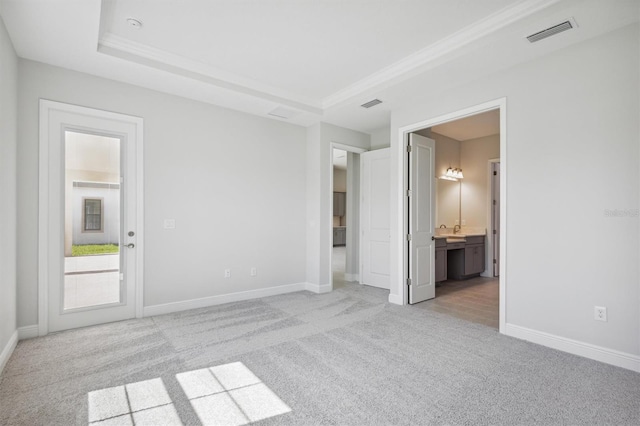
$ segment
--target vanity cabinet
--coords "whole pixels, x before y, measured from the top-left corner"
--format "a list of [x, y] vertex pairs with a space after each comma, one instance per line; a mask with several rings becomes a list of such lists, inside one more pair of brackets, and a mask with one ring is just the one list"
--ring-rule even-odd
[[345, 216], [346, 212], [346, 193], [342, 192], [333, 192], [333, 216], [341, 216], [339, 217]]
[[480, 275], [485, 269], [485, 236], [467, 236], [464, 242], [447, 243], [447, 275], [449, 279], [453, 279], [460, 280], [469, 278]]
[[485, 268], [485, 251], [484, 236], [480, 237], [468, 237], [464, 251], [464, 275], [469, 275], [482, 273]]
[[337, 246], [346, 245], [346, 228], [342, 227], [335, 227], [337, 228], [333, 228], [333, 246]]
[[435, 282], [439, 282], [447, 280], [447, 246], [446, 239], [435, 239]]

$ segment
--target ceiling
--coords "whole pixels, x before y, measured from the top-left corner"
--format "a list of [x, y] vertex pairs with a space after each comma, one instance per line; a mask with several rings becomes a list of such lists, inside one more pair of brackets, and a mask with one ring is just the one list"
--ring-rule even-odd
[[464, 141], [483, 137], [498, 134], [500, 133], [500, 110], [495, 110], [489, 111], [431, 127], [431, 131], [459, 141]]
[[[322, 121], [369, 133], [389, 125], [391, 111], [436, 89], [441, 90], [549, 53], [572, 44], [638, 21], [638, 0], [246, 0], [0, 0], [0, 11], [17, 53], [21, 57], [271, 118], [305, 126]], [[578, 28], [534, 44], [527, 43], [526, 36], [571, 18], [575, 18]], [[377, 97], [384, 102], [368, 110], [359, 105]], [[138, 19], [142, 25], [136, 28], [127, 22], [128, 17]]]
[[346, 170], [347, 168], [347, 152], [343, 150], [333, 148], [333, 154], [332, 159], [334, 168], [336, 168], [342, 170]]

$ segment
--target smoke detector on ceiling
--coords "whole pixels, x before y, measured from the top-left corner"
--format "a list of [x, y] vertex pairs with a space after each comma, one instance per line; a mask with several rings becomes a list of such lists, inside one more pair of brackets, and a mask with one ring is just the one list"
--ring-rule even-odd
[[377, 105], [382, 103], [382, 101], [378, 99], [374, 99], [372, 100], [360, 105], [365, 108], [370, 108]]
[[140, 29], [142, 26], [142, 21], [139, 20], [131, 17], [125, 19], [129, 26], [133, 27], [136, 29]]
[[535, 33], [526, 37], [529, 42], [533, 43], [560, 33], [577, 27], [577, 22], [576, 24], [574, 17], [567, 20]]

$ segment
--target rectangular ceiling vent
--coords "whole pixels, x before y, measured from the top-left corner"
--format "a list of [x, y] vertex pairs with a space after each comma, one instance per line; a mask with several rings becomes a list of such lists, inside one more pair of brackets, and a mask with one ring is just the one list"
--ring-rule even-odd
[[530, 43], [533, 43], [552, 36], [571, 29], [577, 27], [576, 22], [572, 19], [563, 22], [546, 29], [538, 32], [527, 37]]
[[377, 105], [382, 103], [382, 101], [378, 99], [374, 99], [361, 105], [362, 107], [366, 108], [370, 108]]

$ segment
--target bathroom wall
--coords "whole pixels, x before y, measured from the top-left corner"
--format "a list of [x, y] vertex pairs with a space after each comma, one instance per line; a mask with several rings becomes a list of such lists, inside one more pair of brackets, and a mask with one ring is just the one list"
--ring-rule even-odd
[[500, 136], [497, 134], [489, 136], [460, 142], [460, 166], [463, 170], [464, 178], [461, 182], [461, 219], [464, 226], [490, 228], [488, 213], [488, 196], [490, 190], [489, 181], [489, 169], [488, 160], [500, 158]]

